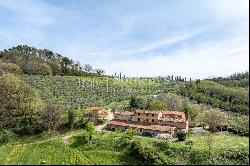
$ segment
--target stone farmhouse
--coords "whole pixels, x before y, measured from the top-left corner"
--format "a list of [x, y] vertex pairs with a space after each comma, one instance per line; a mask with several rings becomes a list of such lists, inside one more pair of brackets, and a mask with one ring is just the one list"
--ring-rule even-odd
[[116, 128], [120, 128], [121, 130], [125, 130], [128, 128], [136, 128], [139, 134], [143, 135], [145, 134], [149, 134], [154, 135], [166, 133], [173, 135], [176, 131], [180, 131], [187, 132], [188, 130], [188, 120], [187, 120], [184, 112], [172, 111], [157, 111], [141, 110], [137, 110], [134, 112], [126, 112], [118, 113], [114, 114], [114, 118], [108, 122], [107, 127], [108, 129], [113, 130]]
[[85, 112], [84, 115], [85, 117], [89, 117], [89, 118], [93, 120], [91, 121], [95, 124], [93, 125], [96, 125], [98, 124], [98, 120], [103, 119], [107, 119], [108, 113], [108, 112], [105, 108], [99, 107], [92, 107], [87, 111], [89, 112]]

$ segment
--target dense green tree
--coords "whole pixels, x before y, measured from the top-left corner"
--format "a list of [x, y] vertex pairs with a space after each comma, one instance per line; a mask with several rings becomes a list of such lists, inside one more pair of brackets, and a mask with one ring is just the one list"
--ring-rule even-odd
[[96, 75], [100, 75], [99, 76], [104, 74], [104, 70], [102, 69], [95, 69], [95, 72], [98, 74]]
[[248, 72], [240, 73], [235, 73], [227, 77], [220, 77], [208, 79], [209, 80], [211, 80], [227, 86], [236, 87], [249, 87], [249, 72], [247, 71]]
[[244, 116], [239, 116], [235, 117], [235, 116], [230, 117], [229, 122], [229, 127], [235, 131], [236, 133], [240, 134], [242, 133], [249, 134], [249, 116], [246, 116], [242, 115]]
[[51, 104], [48, 104], [45, 109], [38, 114], [40, 119], [39, 118], [39, 122], [43, 129], [44, 130], [48, 131], [48, 133], [50, 133], [55, 132], [60, 125], [64, 123], [65, 123], [62, 116], [63, 116], [62, 112], [63, 112], [62, 108], [60, 106]]
[[181, 97], [178, 96], [174, 94], [170, 93], [169, 93], [164, 96], [165, 103], [166, 101], [167, 108], [168, 110], [177, 111], [182, 111], [183, 107], [183, 105], [182, 107], [183, 102], [181, 98]]
[[152, 100], [154, 101], [150, 101], [148, 104], [147, 109], [150, 110], [158, 110], [158, 111], [162, 110], [166, 110], [167, 108], [166, 104], [164, 102], [157, 100]]
[[68, 126], [71, 128], [73, 128], [76, 116], [76, 115], [75, 111], [71, 110], [68, 110]]
[[15, 124], [12, 122], [14, 122], [21, 117], [27, 118], [26, 117], [30, 116], [39, 110], [43, 108], [43, 104], [38, 95], [38, 94], [32, 87], [16, 76], [12, 74], [3, 74], [0, 78], [0, 122], [2, 127], [10, 127]]
[[228, 125], [228, 118], [227, 114], [223, 112], [218, 109], [214, 109], [212, 108], [210, 109], [209, 109], [199, 113], [198, 118], [199, 119], [201, 124], [204, 125], [208, 125], [209, 127], [212, 131], [217, 131], [215, 130], [219, 127], [223, 127], [224, 125]]
[[130, 107], [133, 109], [146, 109], [148, 105], [148, 103], [146, 99], [141, 97], [131, 97], [130, 102]]
[[[86, 65], [83, 69], [78, 61], [74, 62], [71, 58], [65, 57], [46, 49], [39, 49], [25, 45], [19, 45], [16, 47], [14, 47], [7, 50], [1, 51], [0, 52], [0, 61], [4, 62], [5, 63], [13, 63], [19, 66], [22, 71], [26, 74], [41, 75], [67, 75], [78, 76], [89, 75], [94, 74], [91, 72], [96, 70], [91, 67], [91, 65]], [[99, 76], [104, 74], [103, 70], [99, 69], [98, 72]]]
[[249, 107], [248, 109], [249, 101], [249, 97], [248, 93], [249, 93], [248, 89], [241, 88], [235, 87], [229, 87], [212, 81], [208, 81], [207, 80], [203, 81], [198, 81], [187, 82], [179, 87], [178, 91], [176, 92], [181, 95], [186, 96], [193, 100], [197, 101], [197, 103], [203, 103], [217, 107], [222, 109], [226, 111], [242, 114], [248, 115], [249, 113]]
[[84, 67], [84, 71], [87, 73], [91, 73], [93, 70], [92, 66], [89, 64], [85, 64]]
[[14, 63], [5, 63], [0, 61], [0, 74], [3, 73], [10, 73], [21, 74], [22, 72], [21, 68], [19, 67], [20, 66]]

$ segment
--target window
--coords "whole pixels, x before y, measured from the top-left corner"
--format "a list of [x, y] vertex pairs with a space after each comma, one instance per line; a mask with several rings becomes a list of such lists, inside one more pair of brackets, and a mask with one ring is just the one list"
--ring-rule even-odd
[[149, 122], [148, 118], [147, 120], [146, 118], [146, 122]]
[[138, 113], [138, 117], [140, 114], [141, 113]]
[[151, 115], [154, 116], [154, 114]]
[[145, 115], [148, 116], [148, 114]]
[[140, 118], [138, 118], [138, 122], [140, 122]]
[[154, 122], [154, 119], [152, 119], [152, 122]]

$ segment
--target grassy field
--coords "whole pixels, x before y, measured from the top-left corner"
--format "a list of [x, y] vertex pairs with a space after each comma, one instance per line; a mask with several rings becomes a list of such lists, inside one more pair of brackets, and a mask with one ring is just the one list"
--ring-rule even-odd
[[[232, 134], [233, 133], [220, 132], [218, 133], [216, 133], [212, 134], [211, 141], [212, 139], [212, 150], [232, 149], [238, 149], [242, 147], [248, 147], [249, 145], [249, 137], [240, 136]], [[187, 139], [187, 141], [189, 140], [193, 142], [193, 146], [191, 147], [198, 149], [205, 149], [207, 148], [208, 140], [208, 136], [207, 136], [204, 134], [192, 134], [194, 135], [190, 135]]]
[[72, 149], [65, 145], [64, 145], [62, 141], [49, 141], [45, 142], [32, 144], [18, 145], [13, 146], [9, 145], [2, 146], [0, 149], [0, 163], [3, 164], [26, 164], [30, 165], [35, 164], [39, 164], [43, 161], [46, 161], [46, 164], [93, 164], [93, 163], [80, 153]]
[[[82, 131], [75, 131], [62, 135], [58, 135], [53, 138], [45, 140], [37, 139], [33, 138], [33, 141], [27, 142], [26, 140], [24, 145], [19, 142], [5, 144], [0, 146], [0, 164], [39, 164], [43, 161], [46, 161], [46, 164], [103, 164], [107, 165], [112, 164], [145, 164], [144, 161], [138, 160], [135, 156], [129, 155], [123, 149], [118, 147], [119, 143], [119, 139], [123, 136], [123, 133], [117, 133], [113, 132], [109, 133], [96, 133], [93, 137], [92, 141], [85, 143], [82, 139]], [[249, 142], [248, 137], [243, 137], [224, 132], [212, 134], [213, 143], [212, 146], [212, 151], [219, 151], [233, 149], [248, 148]], [[203, 151], [207, 151], [207, 135], [192, 134], [187, 137], [186, 142], [179, 142], [175, 140], [168, 141], [169, 148], [176, 150], [190, 147], [185, 143], [190, 140], [193, 142], [192, 149]], [[136, 136], [135, 139], [139, 140], [143, 144], [152, 146], [159, 141], [157, 138]], [[71, 136], [66, 144], [64, 140], [65, 136]], [[161, 153], [160, 149], [157, 150]]]

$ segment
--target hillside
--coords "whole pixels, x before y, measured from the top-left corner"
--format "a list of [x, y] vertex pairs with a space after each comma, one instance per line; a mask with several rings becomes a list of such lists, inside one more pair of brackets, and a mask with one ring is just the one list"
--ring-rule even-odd
[[[0, 164], [77, 164], [134, 165], [141, 164], [145, 165], [176, 164], [248, 164], [248, 152], [249, 116], [248, 103], [249, 105], [248, 85], [244, 82], [248, 82], [248, 73], [234, 75], [227, 78], [215, 78], [211, 80], [203, 80], [189, 81], [179, 76], [136, 78], [121, 77], [121, 75], [107, 76], [83, 69], [72, 60], [69, 65], [65, 65], [64, 60], [68, 58], [52, 53], [47, 50], [41, 50], [24, 46], [19, 46], [0, 53]], [[97, 130], [92, 121], [94, 117], [85, 113], [91, 107], [105, 107], [112, 113], [117, 112], [130, 111], [130, 113], [138, 109], [154, 111], [168, 110], [185, 112], [185, 115], [188, 119], [189, 130], [185, 133], [176, 132], [172, 139], [162, 140], [158, 137], [144, 137], [136, 135], [136, 130], [128, 129], [121, 133], [118, 129], [114, 132]], [[104, 125], [108, 121], [104, 118], [97, 121], [99, 125]], [[226, 124], [228, 128], [217, 130], [218, 124]], [[184, 136], [184, 140], [179, 140], [180, 135]], [[77, 133], [67, 135], [72, 131]], [[54, 63], [55, 59], [59, 60]]]
[[103, 77], [85, 77], [47, 76], [23, 75], [22, 78], [34, 88], [39, 90], [41, 96], [43, 100], [50, 103], [68, 106], [71, 106], [75, 108], [79, 107], [81, 108], [91, 106], [104, 106], [114, 101], [120, 101], [129, 99], [133, 96], [138, 96], [151, 95], [173, 91], [175, 90], [176, 82], [167, 80], [147, 79], [122, 79]]
[[[84, 135], [82, 131], [78, 131], [74, 136], [70, 135], [58, 135], [57, 137], [46, 140], [33, 140], [32, 142], [7, 144], [5, 145], [0, 145], [0, 164], [40, 164], [45, 161], [45, 164], [73, 164], [86, 165], [93, 164], [110, 165], [117, 164], [121, 165], [128, 164], [128, 165], [141, 164], [145, 165], [152, 164], [209, 164], [248, 164], [247, 157], [249, 140], [245, 137], [236, 136], [228, 133], [217, 133], [211, 135], [213, 143], [211, 156], [209, 158], [208, 153], [209, 146], [206, 134], [190, 134], [185, 142], [168, 141], [168, 142], [146, 137], [136, 136], [130, 138], [122, 133], [96, 133], [91, 142], [87, 143], [84, 140]], [[68, 142], [63, 141], [65, 136], [69, 136]], [[193, 142], [192, 146], [188, 145], [189, 140]], [[236, 158], [232, 155], [237, 155], [237, 158]]]
[[215, 79], [215, 81], [208, 80], [204, 80], [200, 81], [200, 80], [195, 81], [187, 82], [179, 87], [178, 92], [181, 95], [188, 97], [192, 100], [196, 101], [199, 103], [204, 103], [212, 106], [215, 107], [221, 108], [221, 109], [226, 111], [235, 113], [248, 115], [249, 113], [249, 89], [247, 88], [243, 88], [238, 86], [234, 86], [237, 81], [241, 82], [247, 79], [247, 83], [248, 82], [248, 78], [243, 78], [239, 80], [235, 79], [232, 79], [235, 77], [231, 78], [229, 79], [231, 80], [225, 79]]
[[75, 61], [67, 57], [54, 52], [47, 49], [40, 49], [32, 47], [25, 45], [19, 45], [6, 50], [0, 51], [0, 72], [9, 72], [22, 74], [41, 75], [51, 75], [72, 76], [76, 76], [99, 75], [104, 75], [104, 69], [93, 69], [91, 65], [87, 64], [82, 66], [79, 61]]
[[249, 86], [249, 72], [244, 72], [246, 73], [236, 73], [231, 75], [227, 77], [220, 77], [209, 79], [208, 80], [214, 81], [223, 85], [233, 87], [239, 87], [248, 88]]

